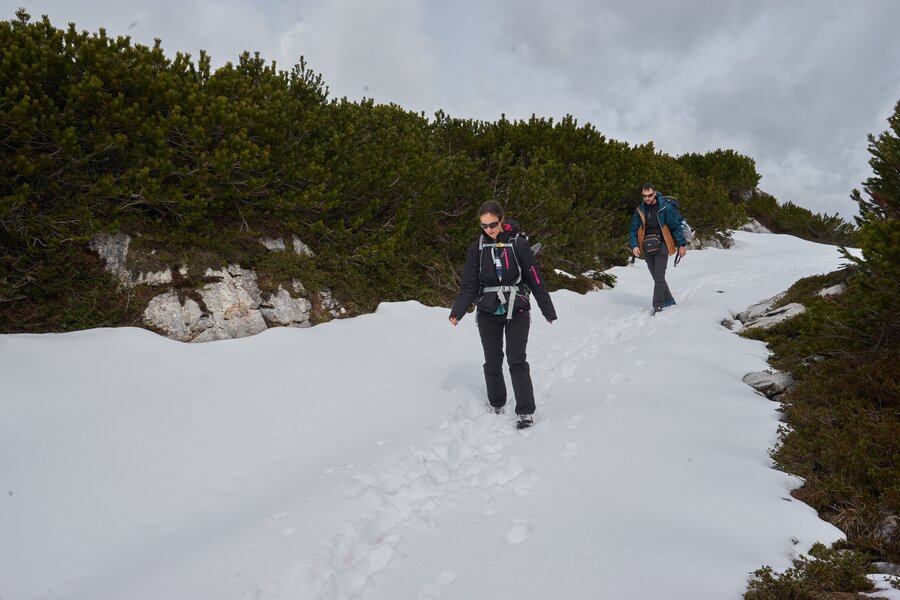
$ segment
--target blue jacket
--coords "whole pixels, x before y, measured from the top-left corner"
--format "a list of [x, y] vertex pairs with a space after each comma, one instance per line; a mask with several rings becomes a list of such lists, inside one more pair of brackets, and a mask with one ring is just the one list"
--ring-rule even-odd
[[681, 220], [677, 212], [661, 194], [656, 192], [657, 200], [655, 205], [651, 206], [643, 202], [636, 208], [631, 221], [629, 247], [632, 249], [638, 247], [643, 251], [642, 247], [645, 225], [646, 210], [657, 210], [658, 218], [670, 255], [674, 253], [678, 247], [686, 245], [681, 225]]

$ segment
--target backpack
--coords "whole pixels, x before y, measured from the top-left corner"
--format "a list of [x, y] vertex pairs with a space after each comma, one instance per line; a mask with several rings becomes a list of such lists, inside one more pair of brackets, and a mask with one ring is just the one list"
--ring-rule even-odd
[[676, 198], [668, 196], [662, 196], [663, 199], [667, 201], [674, 211], [676, 216], [676, 220], [680, 225], [685, 242], [689, 243], [693, 240], [695, 233], [694, 231], [680, 212], [678, 205], [678, 201]]
[[[498, 292], [504, 312], [495, 314], [507, 314], [507, 319], [512, 319], [513, 310], [507, 310], [507, 301], [510, 308], [514, 306], [516, 293], [521, 293], [526, 299], [531, 294], [527, 282], [523, 280], [521, 268], [515, 249], [515, 245], [519, 238], [523, 238], [529, 244], [529, 237], [520, 228], [518, 223], [514, 220], [508, 218], [507, 222], [511, 228], [512, 234], [506, 243], [485, 242], [483, 235], [479, 235], [478, 241], [479, 257], [479, 280], [482, 272], [482, 259], [481, 254], [484, 248], [510, 247], [519, 272], [518, 280], [512, 285], [483, 287], [480, 292]], [[541, 244], [537, 243], [531, 249], [533, 254], [540, 252]]]

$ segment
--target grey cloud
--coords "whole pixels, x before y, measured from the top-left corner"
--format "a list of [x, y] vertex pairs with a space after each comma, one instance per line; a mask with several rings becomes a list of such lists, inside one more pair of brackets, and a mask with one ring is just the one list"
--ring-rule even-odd
[[[851, 4], [839, 2], [692, 2], [632, 2], [599, 6], [587, 1], [558, 4], [527, 2], [522, 10], [503, 10], [503, 3], [494, 2], [496, 26], [490, 35], [523, 48], [516, 67], [540, 71], [540, 78], [558, 88], [540, 93], [539, 98], [553, 98], [556, 115], [567, 112], [592, 122], [607, 135], [635, 143], [654, 139], [661, 150], [676, 153], [731, 147], [755, 157], [763, 176], [763, 186], [780, 197], [820, 211], [855, 214], [855, 207], [848, 199], [849, 191], [867, 175], [865, 133], [881, 131], [899, 93], [900, 44], [886, 44], [900, 18], [900, 3], [877, 0]], [[510, 105], [509, 99], [498, 93], [495, 104]], [[506, 79], [513, 88], [522, 84]]]

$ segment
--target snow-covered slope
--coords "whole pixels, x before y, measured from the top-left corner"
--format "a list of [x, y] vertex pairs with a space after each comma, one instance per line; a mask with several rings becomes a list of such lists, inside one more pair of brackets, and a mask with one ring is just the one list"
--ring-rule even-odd
[[842, 534], [788, 494], [799, 481], [772, 469], [767, 452], [776, 440], [777, 407], [740, 381], [745, 373], [766, 368], [766, 348], [728, 332], [719, 323], [750, 304], [783, 290], [802, 276], [834, 270], [841, 262], [836, 249], [785, 236], [737, 232], [734, 249], [692, 252], [668, 278], [679, 305], [651, 318], [648, 308], [652, 282], [644, 263], [615, 269], [617, 288], [582, 296], [561, 291], [552, 295], [561, 319], [551, 326], [535, 315], [528, 349], [539, 407], [534, 428], [517, 432], [511, 407], [504, 416], [488, 414], [483, 390], [481, 349], [472, 316], [453, 329], [445, 310], [412, 303], [384, 304], [376, 313], [306, 329], [273, 329], [255, 337], [200, 345], [180, 344], [139, 329], [94, 330], [62, 335], [0, 335], [0, 599], [64, 598], [83, 600], [371, 599], [740, 598], [749, 572], [766, 563], [782, 568], [817, 540], [829, 543]]

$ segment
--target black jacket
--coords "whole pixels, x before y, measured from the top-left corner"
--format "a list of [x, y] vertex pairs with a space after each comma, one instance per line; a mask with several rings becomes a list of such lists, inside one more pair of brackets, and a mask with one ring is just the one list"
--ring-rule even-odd
[[[491, 247], [485, 247], [479, 253], [479, 240], [474, 241], [469, 247], [461, 281], [459, 293], [453, 304], [450, 316], [459, 319], [463, 317], [471, 304], [475, 303], [477, 309], [492, 313], [498, 308], [499, 302], [496, 292], [483, 292], [483, 288], [501, 285], [513, 285], [518, 278], [521, 268], [522, 280], [515, 298], [514, 312], [530, 309], [529, 290], [533, 292], [541, 311], [546, 319], [553, 321], [557, 318], [550, 296], [544, 285], [543, 279], [528, 242], [523, 235], [519, 235], [515, 240], [513, 245], [497, 249], [501, 254], [504, 265], [502, 281], [498, 279], [492, 258]], [[508, 243], [517, 234], [517, 224], [513, 221], [507, 221], [496, 242]], [[484, 244], [491, 244], [495, 242], [483, 232]]]

